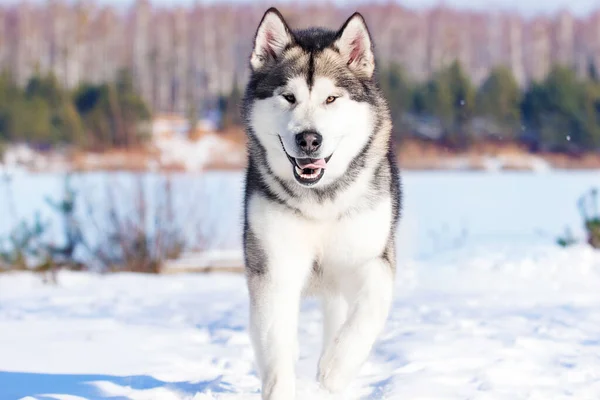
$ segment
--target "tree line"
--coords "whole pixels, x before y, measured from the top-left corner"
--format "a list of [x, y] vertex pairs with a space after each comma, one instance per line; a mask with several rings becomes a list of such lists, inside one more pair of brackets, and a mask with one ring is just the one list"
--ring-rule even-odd
[[499, 140], [523, 143], [534, 151], [580, 152], [600, 149], [600, 82], [594, 68], [590, 67], [588, 76], [581, 78], [571, 69], [560, 66], [554, 66], [542, 82], [533, 82], [522, 90], [509, 69], [504, 67], [495, 68], [478, 88], [471, 81], [459, 63], [455, 62], [437, 73], [428, 81], [419, 83], [411, 81], [401, 66], [394, 64], [380, 71], [381, 86], [389, 101], [394, 121], [396, 139], [414, 136], [439, 142], [453, 148], [464, 148], [480, 140]]
[[17, 86], [9, 73], [0, 73], [0, 142], [24, 142], [40, 149], [62, 144], [97, 150], [102, 150], [117, 147], [126, 147], [139, 145], [149, 133], [150, 111], [142, 99], [135, 91], [131, 74], [124, 70], [118, 73], [114, 81], [100, 84], [83, 84], [73, 90], [66, 89], [52, 74], [32, 77], [24, 87]]
[[[412, 81], [400, 64], [393, 64], [379, 70], [379, 82], [389, 102], [394, 124], [394, 138], [399, 141], [410, 136], [426, 139], [451, 148], [463, 149], [482, 140], [499, 140], [525, 144], [532, 150], [571, 152], [600, 150], [600, 80], [592, 65], [587, 77], [578, 77], [574, 70], [555, 65], [543, 81], [530, 83], [525, 89], [520, 88], [510, 70], [504, 67], [495, 67], [479, 87], [475, 86], [459, 63], [455, 62], [434, 74], [430, 80], [423, 82]], [[73, 90], [65, 89], [53, 75], [32, 77], [25, 87], [18, 87], [7, 73], [0, 74], [0, 148], [2, 142], [25, 142], [38, 147], [49, 147], [62, 144], [88, 149], [103, 150], [118, 147], [136, 147], [149, 137], [151, 112], [134, 87], [132, 75], [126, 70], [121, 70], [113, 81], [101, 84], [83, 84]], [[240, 126], [239, 105], [242, 92], [235, 81], [232, 93], [218, 98], [217, 104], [222, 120], [221, 127]], [[194, 107], [187, 115], [191, 122], [196, 120], [198, 114]]]

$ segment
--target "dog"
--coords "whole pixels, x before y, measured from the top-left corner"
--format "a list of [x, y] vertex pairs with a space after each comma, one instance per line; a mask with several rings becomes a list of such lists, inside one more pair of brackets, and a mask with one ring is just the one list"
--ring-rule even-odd
[[389, 109], [376, 83], [373, 43], [364, 18], [356, 12], [336, 31], [319, 28], [292, 31], [278, 10], [272, 7], [264, 15], [257, 30], [250, 59], [250, 77], [245, 91], [242, 112], [248, 138], [243, 235], [246, 276], [250, 298], [250, 333], [265, 400], [289, 400], [295, 398], [295, 366], [298, 356], [298, 319], [302, 297], [308, 295], [320, 296], [324, 316], [323, 343], [317, 378], [323, 388], [333, 393], [343, 391], [358, 373], [385, 324], [391, 306], [396, 263], [395, 236], [401, 208], [401, 185], [391, 139], [392, 124]]

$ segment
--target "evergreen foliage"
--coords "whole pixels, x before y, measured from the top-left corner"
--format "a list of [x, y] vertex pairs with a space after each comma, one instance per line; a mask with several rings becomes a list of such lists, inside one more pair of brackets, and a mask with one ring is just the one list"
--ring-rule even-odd
[[[600, 82], [594, 68], [581, 78], [570, 68], [555, 66], [544, 80], [521, 88], [507, 67], [494, 68], [477, 89], [459, 62], [454, 62], [433, 75], [429, 81], [414, 82], [400, 64], [383, 65], [378, 74], [381, 89], [389, 103], [394, 125], [394, 139], [399, 140], [410, 135], [425, 136], [450, 147], [465, 148], [476, 141], [490, 137], [529, 144], [532, 149], [567, 152], [600, 151]], [[24, 142], [40, 147], [67, 144], [89, 149], [105, 149], [117, 147], [136, 147], [148, 137], [147, 127], [151, 116], [149, 109], [136, 91], [131, 74], [124, 69], [112, 82], [100, 84], [82, 84], [73, 91], [64, 89], [53, 75], [33, 77], [23, 89], [15, 84], [10, 74], [0, 72], [0, 151], [7, 142]], [[227, 128], [242, 125], [239, 109], [242, 96], [240, 85], [235, 81], [231, 92], [219, 98], [220, 126]], [[201, 114], [192, 104], [186, 114], [193, 126]]]
[[8, 73], [0, 73], [0, 142], [25, 142], [37, 147], [46, 147], [61, 144], [69, 144], [89, 148], [107, 148], [132, 146], [140, 143], [143, 138], [143, 123], [150, 119], [150, 112], [139, 95], [134, 90], [132, 76], [126, 71], [121, 71], [113, 82], [97, 85], [84, 84], [73, 91], [68, 90], [61, 86], [53, 75], [32, 77], [24, 88], [17, 87]]

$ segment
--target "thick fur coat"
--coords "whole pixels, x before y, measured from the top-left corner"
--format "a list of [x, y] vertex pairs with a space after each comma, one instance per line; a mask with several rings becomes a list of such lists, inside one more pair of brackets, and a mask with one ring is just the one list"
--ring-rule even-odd
[[391, 118], [386, 102], [376, 84], [373, 44], [363, 17], [354, 13], [338, 31], [316, 28], [292, 32], [277, 9], [270, 9], [265, 14], [257, 31], [250, 62], [252, 73], [246, 90], [243, 111], [248, 137], [248, 163], [245, 194], [244, 240], [246, 270], [250, 299], [250, 330], [261, 380], [263, 400], [287, 400], [295, 398], [295, 365], [298, 354], [298, 317], [302, 295], [320, 296], [324, 312], [323, 349], [318, 368], [318, 380], [325, 389], [335, 392], [342, 391], [359, 371], [384, 325], [391, 305], [395, 266], [395, 235], [400, 213], [401, 197], [399, 176], [391, 143]]

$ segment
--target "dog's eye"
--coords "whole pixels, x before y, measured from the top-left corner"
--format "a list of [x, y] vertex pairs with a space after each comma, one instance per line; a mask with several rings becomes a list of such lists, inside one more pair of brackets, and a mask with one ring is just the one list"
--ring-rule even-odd
[[329, 96], [326, 100], [326, 104], [330, 104], [334, 102], [337, 98], [338, 97], [333, 96]]
[[282, 96], [286, 99], [284, 100], [288, 101], [290, 104], [294, 104], [296, 101], [295, 96], [292, 94], [286, 94]]

